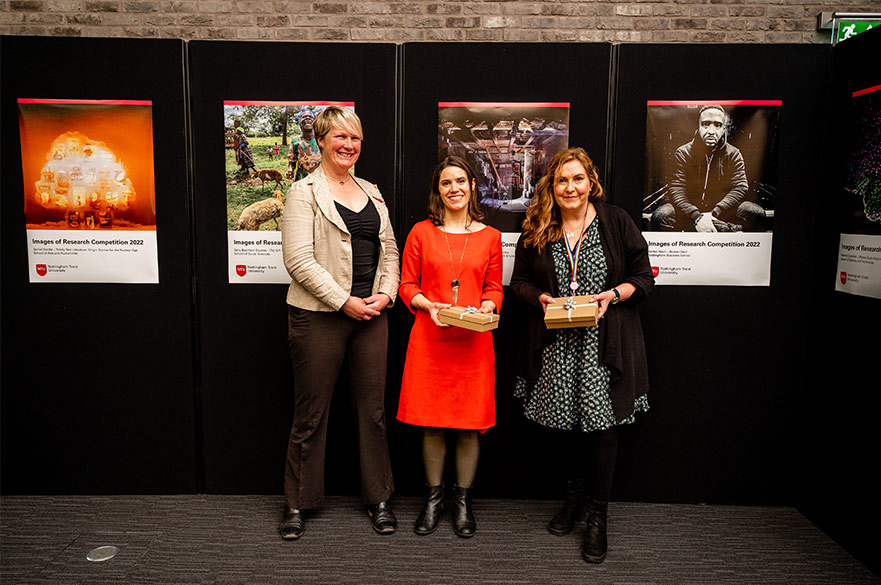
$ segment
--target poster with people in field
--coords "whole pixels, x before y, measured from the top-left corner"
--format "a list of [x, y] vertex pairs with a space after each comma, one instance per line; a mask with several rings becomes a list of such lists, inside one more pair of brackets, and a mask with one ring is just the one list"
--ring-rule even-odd
[[225, 166], [227, 205], [228, 267], [230, 283], [290, 283], [290, 278], [283, 264], [280, 225], [287, 191], [293, 183], [306, 177], [318, 167], [321, 156], [312, 125], [316, 115], [329, 105], [340, 105], [354, 109], [354, 102], [310, 101], [224, 101]]

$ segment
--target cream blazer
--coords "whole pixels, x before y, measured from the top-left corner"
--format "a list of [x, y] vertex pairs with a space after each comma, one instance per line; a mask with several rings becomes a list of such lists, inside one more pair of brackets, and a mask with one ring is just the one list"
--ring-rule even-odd
[[[319, 166], [313, 173], [290, 186], [281, 221], [282, 247], [284, 264], [292, 279], [287, 295], [287, 304], [307, 310], [331, 312], [339, 310], [350, 295], [352, 284], [353, 258], [351, 236], [335, 205], [323, 169]], [[372, 294], [385, 293], [390, 297], [392, 305], [396, 297], [400, 278], [399, 254], [390, 221], [389, 213], [377, 186], [356, 177], [354, 179], [365, 192], [379, 213], [380, 219], [378, 264]]]

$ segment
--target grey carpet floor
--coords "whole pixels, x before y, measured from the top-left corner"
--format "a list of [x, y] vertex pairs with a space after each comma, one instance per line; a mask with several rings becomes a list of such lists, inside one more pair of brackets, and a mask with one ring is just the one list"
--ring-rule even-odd
[[[4, 584], [100, 585], [105, 584], [196, 584], [200, 585], [283, 584], [629, 584], [880, 584], [876, 577], [793, 508], [669, 505], [613, 502], [610, 506], [608, 558], [602, 565], [589, 565], [580, 559], [582, 528], [563, 538], [548, 534], [543, 525], [556, 509], [557, 502], [512, 500], [475, 500], [478, 534], [469, 540], [455, 537], [448, 515], [434, 534], [420, 538], [410, 530], [422, 502], [414, 498], [394, 499], [400, 530], [390, 537], [374, 534], [362, 507], [355, 498], [331, 497], [320, 511], [307, 519], [307, 532], [300, 541], [284, 542], [276, 535], [282, 498], [274, 496], [183, 495], [179, 496], [7, 496], [0, 498], [0, 581]], [[89, 562], [85, 555], [102, 544], [117, 546], [119, 554], [105, 562]]]

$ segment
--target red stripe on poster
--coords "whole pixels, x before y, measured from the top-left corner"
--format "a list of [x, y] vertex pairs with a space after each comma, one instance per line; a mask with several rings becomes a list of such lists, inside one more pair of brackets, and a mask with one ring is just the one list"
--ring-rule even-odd
[[852, 93], [852, 97], [857, 97], [857, 96], [866, 94], [881, 90], [881, 85], [877, 85], [872, 87], [867, 88]]
[[647, 106], [676, 106], [699, 105], [782, 105], [782, 100], [651, 100], [647, 101]]
[[438, 102], [438, 107], [507, 107], [530, 108], [551, 107], [568, 108], [571, 104], [567, 102]]
[[152, 101], [148, 100], [102, 100], [80, 99], [49, 99], [27, 98], [18, 98], [18, 103], [41, 104], [62, 104], [85, 105], [144, 105], [148, 106], [152, 105]]
[[329, 101], [325, 100], [311, 101], [271, 101], [249, 100], [233, 100], [223, 102], [223, 106], [314, 106], [327, 106], [334, 105], [348, 107], [355, 107], [355, 101]]

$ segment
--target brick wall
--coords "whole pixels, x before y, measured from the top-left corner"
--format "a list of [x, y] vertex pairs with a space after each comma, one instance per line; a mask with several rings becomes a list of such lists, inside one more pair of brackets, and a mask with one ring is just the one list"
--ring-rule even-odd
[[881, 8], [881, 0], [850, 0], [843, 6], [819, 0], [810, 3], [794, 0], [637, 0], [625, 1], [509, 0], [463, 1], [409, 0], [397, 2], [363, 1], [357, 2], [277, 0], [0, 0], [0, 33], [10, 35], [173, 38], [192, 39], [394, 42], [425, 41], [588, 42], [791, 43], [829, 43], [829, 32], [817, 32], [817, 15], [822, 11], [878, 12]]

